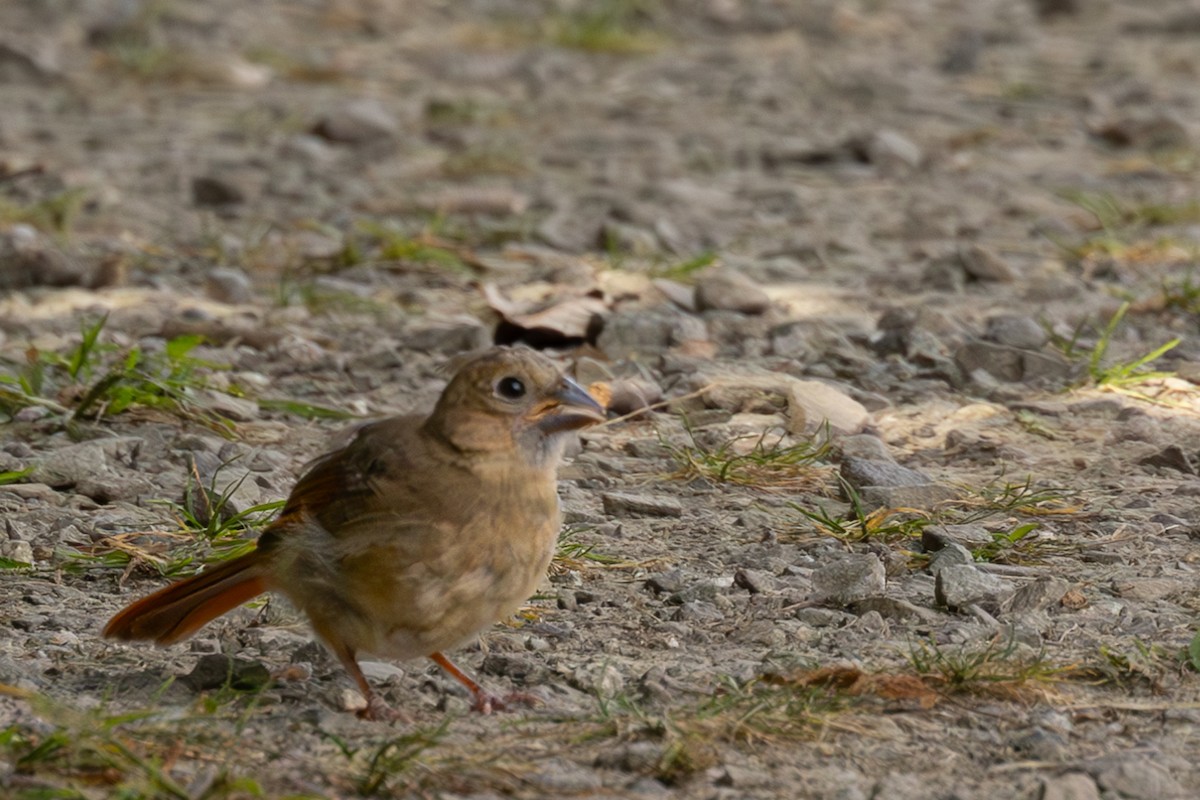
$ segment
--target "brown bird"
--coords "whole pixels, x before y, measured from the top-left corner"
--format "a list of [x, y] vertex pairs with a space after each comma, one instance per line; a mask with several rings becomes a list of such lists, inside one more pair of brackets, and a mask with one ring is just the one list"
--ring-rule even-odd
[[107, 623], [104, 636], [168, 645], [190, 636], [206, 623], [266, 591], [280, 592], [307, 615], [316, 633], [342, 662], [368, 702], [360, 715], [372, 719], [400, 716], [375, 695], [356, 660], [361, 652], [394, 659], [428, 656], [471, 691], [476, 709], [485, 713], [504, 705], [442, 655], [516, 610], [534, 591], [549, 566], [560, 524], [555, 474], [568, 438], [577, 430], [604, 420], [604, 409], [546, 357], [529, 349], [494, 348], [465, 359], [429, 415], [398, 416], [365, 425], [349, 445], [316, 459], [296, 484], [280, 515], [262, 534], [254, 551], [173, 584], [128, 606]]

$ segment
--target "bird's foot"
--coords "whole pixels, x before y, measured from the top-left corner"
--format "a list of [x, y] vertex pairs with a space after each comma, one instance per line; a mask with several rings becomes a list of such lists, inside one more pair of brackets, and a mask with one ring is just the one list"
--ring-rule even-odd
[[361, 719], [368, 720], [390, 722], [399, 722], [407, 724], [412, 721], [405, 713], [391, 706], [377, 696], [372, 694], [366, 698], [367, 706], [356, 711], [356, 715]]
[[472, 710], [486, 716], [496, 711], [506, 711], [513, 710], [518, 706], [531, 707], [539, 704], [540, 700], [532, 694], [521, 692], [514, 692], [501, 697], [481, 689], [473, 694]]

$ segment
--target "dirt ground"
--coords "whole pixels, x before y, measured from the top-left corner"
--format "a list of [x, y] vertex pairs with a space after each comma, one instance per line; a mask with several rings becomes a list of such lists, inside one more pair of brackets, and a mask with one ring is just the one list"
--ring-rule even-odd
[[[6, 0], [0, 10], [0, 501], [0, 795], [24, 798], [473, 797], [1162, 799], [1200, 797], [1200, 477], [1200, 277], [1200, 7], [1189, 1], [624, 0], [511, 2]], [[412, 723], [361, 722], [350, 682], [282, 601], [239, 608], [185, 644], [162, 650], [103, 641], [102, 622], [128, 601], [250, 542], [307, 463], [357, 419], [430, 407], [453, 354], [496, 342], [545, 346], [583, 381], [614, 389], [614, 415], [666, 398], [671, 403], [587, 432], [560, 477], [566, 531], [548, 581], [524, 611], [457, 655], [490, 688], [535, 694], [536, 707], [481, 717], [432, 663], [367, 663], [368, 678]]]

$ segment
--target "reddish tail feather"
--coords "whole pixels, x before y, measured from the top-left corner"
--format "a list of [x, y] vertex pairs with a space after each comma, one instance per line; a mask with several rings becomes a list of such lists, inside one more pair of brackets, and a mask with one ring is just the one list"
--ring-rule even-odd
[[102, 633], [107, 637], [128, 640], [151, 640], [160, 645], [168, 645], [186, 638], [212, 620], [266, 591], [267, 587], [262, 553], [255, 551], [213, 567], [197, 575], [174, 583], [129, 605], [110, 620]]

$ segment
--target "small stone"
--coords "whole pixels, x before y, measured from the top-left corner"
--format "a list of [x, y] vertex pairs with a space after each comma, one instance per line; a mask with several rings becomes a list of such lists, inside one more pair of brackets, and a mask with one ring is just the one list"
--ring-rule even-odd
[[608, 410], [618, 415], [623, 415], [652, 406], [663, 401], [663, 393], [661, 387], [652, 381], [644, 378], [617, 379], [608, 384], [610, 391], [610, 398], [606, 406]]
[[490, 344], [490, 332], [479, 319], [469, 315], [456, 315], [442, 316], [430, 315], [421, 318], [405, 328], [402, 337], [406, 349], [439, 354], [449, 356], [482, 348]]
[[681, 592], [687, 583], [685, 577], [680, 570], [672, 570], [647, 577], [645, 586], [657, 594], [664, 594], [671, 595]]
[[652, 282], [653, 286], [659, 291], [670, 301], [685, 311], [693, 312], [697, 311], [696, 304], [695, 288], [669, 279], [659, 278]]
[[827, 424], [831, 430], [841, 434], [856, 434], [861, 432], [870, 421], [870, 413], [863, 405], [832, 385], [822, 381], [796, 379], [787, 384], [787, 402], [789, 418], [788, 431], [794, 435], [812, 435], [820, 432]]
[[230, 304], [250, 304], [254, 298], [253, 284], [244, 271], [234, 268], [225, 268], [219, 267], [210, 269], [206, 277], [205, 288], [209, 297], [219, 302]]
[[404, 676], [404, 670], [390, 662], [372, 661], [360, 661], [359, 665], [363, 673], [372, 684], [382, 684], [392, 681], [400, 681]]
[[1002, 612], [1019, 614], [1044, 610], [1059, 604], [1070, 588], [1070, 582], [1058, 576], [1044, 576], [1020, 587], [1002, 606]]
[[1001, 381], [1012, 382], [1031, 382], [1041, 380], [1063, 381], [1071, 376], [1071, 364], [1058, 354], [1038, 352], [981, 340], [967, 341], [955, 352], [954, 363], [964, 374], [972, 375], [981, 372]]
[[770, 591], [773, 587], [772, 577], [758, 570], [739, 569], [734, 572], [733, 580], [734, 585], [747, 591], [751, 594], [759, 594]]
[[769, 297], [751, 279], [740, 273], [728, 268], [721, 268], [701, 275], [697, 280], [695, 292], [696, 307], [701, 311], [710, 310], [724, 310], [753, 315], [762, 314], [770, 307]]
[[673, 315], [642, 311], [621, 311], [607, 317], [595, 345], [611, 360], [639, 360], [658, 355], [671, 347], [674, 322]]
[[1039, 800], [1101, 800], [1100, 792], [1094, 780], [1087, 773], [1077, 772], [1072, 772], [1067, 774], [1048, 777], [1043, 780]]
[[838, 606], [845, 606], [857, 600], [882, 595], [886, 584], [886, 572], [882, 561], [873, 554], [848, 554], [815, 568], [812, 574], [813, 600]]
[[885, 619], [902, 621], [913, 620], [928, 624], [937, 621], [941, 615], [931, 609], [922, 607], [901, 599], [883, 596], [874, 596], [855, 601], [849, 605], [850, 610], [857, 614], [864, 614], [868, 612], [875, 612]]
[[29, 542], [17, 540], [0, 542], [0, 557], [12, 561], [27, 565], [32, 565], [34, 561], [34, 554], [32, 546]]
[[191, 186], [193, 204], [202, 207], [226, 207], [244, 202], [246, 198], [245, 192], [236, 182], [224, 177], [212, 175], [194, 177]]
[[260, 662], [212, 652], [201, 657], [191, 672], [181, 677], [180, 682], [197, 692], [228, 687], [238, 690], [248, 691], [258, 689], [270, 682], [270, 671]]
[[906, 172], [918, 168], [924, 160], [924, 153], [918, 145], [903, 135], [893, 130], [883, 129], [872, 135], [866, 143], [865, 151], [867, 159], [870, 163], [879, 167], [886, 173]]
[[87, 276], [84, 267], [68, 255], [47, 236], [28, 224], [16, 223], [0, 231], [0, 290], [17, 289], [33, 286], [69, 286], [84, 283]]
[[1105, 797], [1119, 797], [1125, 800], [1163, 800], [1167, 798], [1182, 798], [1195, 795], [1188, 791], [1165, 769], [1144, 756], [1123, 758], [1118, 755], [1106, 760], [1110, 761], [1111, 765], [1102, 767], [1096, 774], [1096, 782], [1103, 791]]
[[372, 98], [363, 98], [346, 103], [320, 120], [313, 128], [313, 133], [331, 142], [350, 145], [361, 145], [394, 139], [398, 134], [399, 129], [396, 119], [379, 101]]
[[929, 562], [929, 571], [936, 576], [942, 569], [950, 566], [973, 565], [974, 559], [972, 552], [962, 545], [955, 542], [950, 542], [934, 553]]
[[936, 601], [952, 610], [959, 610], [973, 604], [977, 604], [994, 606], [1013, 592], [1012, 587], [1007, 581], [983, 572], [970, 564], [944, 567], [936, 574], [935, 595]]
[[1179, 445], [1173, 444], [1153, 454], [1138, 461], [1139, 465], [1167, 468], [1189, 475], [1196, 475], [1197, 471], [1190, 458]]
[[840, 476], [851, 486], [858, 489], [868, 486], [889, 487], [925, 485], [931, 483], [931, 479], [922, 472], [908, 468], [891, 461], [880, 461], [854, 457], [844, 458], [840, 470]]
[[1190, 146], [1190, 137], [1187, 126], [1173, 111], [1163, 110], [1134, 111], [1105, 121], [1093, 128], [1096, 135], [1117, 147], [1135, 147], [1150, 150], [1174, 148], [1185, 148]]
[[1113, 581], [1113, 590], [1116, 595], [1124, 599], [1145, 602], [1156, 602], [1167, 598], [1182, 590], [1180, 581], [1169, 578], [1133, 578], [1133, 579]]
[[975, 244], [960, 253], [961, 263], [969, 276], [978, 281], [1010, 283], [1018, 279], [1019, 273], [995, 252], [978, 244]]
[[683, 517], [683, 507], [679, 500], [672, 497], [646, 495], [621, 492], [607, 492], [602, 497], [603, 506], [606, 514], [619, 517], [634, 516], [669, 517]]
[[1013, 347], [1038, 350], [1048, 342], [1049, 336], [1044, 327], [1031, 317], [1024, 315], [1004, 314], [994, 316], [988, 319], [986, 325], [985, 338], [996, 343]]
[[939, 505], [959, 498], [961, 492], [953, 486], [935, 483], [929, 483], [920, 485], [890, 487], [886, 486], [865, 486], [859, 492], [861, 502], [866, 509], [890, 508], [895, 509], [902, 508], [931, 510]]
[[962, 524], [960, 525], [936, 525], [928, 526], [922, 529], [921, 542], [923, 549], [927, 552], [936, 552], [951, 543], [957, 543], [970, 550], [975, 548], [992, 544], [994, 537], [988, 530], [981, 525], [973, 524]]

